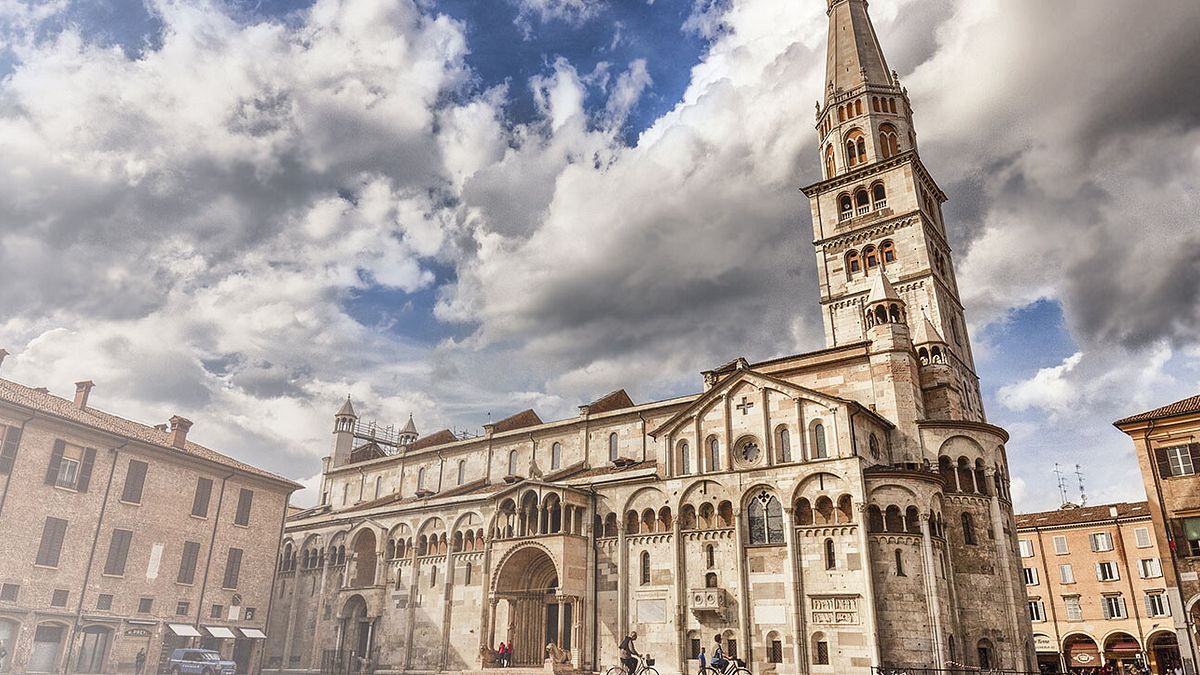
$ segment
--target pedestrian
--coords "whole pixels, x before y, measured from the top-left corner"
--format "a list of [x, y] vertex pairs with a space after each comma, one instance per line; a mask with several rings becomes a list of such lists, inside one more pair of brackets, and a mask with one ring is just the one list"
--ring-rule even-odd
[[511, 667], [512, 662], [513, 658], [513, 646], [511, 638], [507, 641], [506, 648], [506, 667]]
[[5, 661], [8, 655], [8, 653], [4, 641], [0, 640], [0, 672], [7, 672]]
[[135, 675], [142, 675], [145, 666], [146, 658], [145, 648], [141, 648], [135, 657]]
[[496, 652], [496, 659], [498, 667], [505, 667], [506, 651], [506, 647], [505, 642], [501, 641], [498, 646]]
[[705, 647], [701, 646], [699, 654], [697, 656], [699, 663], [699, 672], [703, 673], [707, 666], [707, 657], [705, 651]]

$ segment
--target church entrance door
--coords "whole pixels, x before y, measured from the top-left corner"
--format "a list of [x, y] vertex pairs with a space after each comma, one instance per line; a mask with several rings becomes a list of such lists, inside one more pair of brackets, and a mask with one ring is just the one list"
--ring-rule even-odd
[[[512, 663], [516, 666], [542, 666], [546, 657], [547, 644], [564, 645], [562, 616], [570, 616], [569, 612], [563, 609], [569, 601], [558, 596], [559, 574], [554, 562], [545, 550], [537, 546], [530, 546], [517, 551], [506, 560], [498, 573], [492, 605], [492, 633], [489, 642], [495, 646], [498, 633], [501, 641], [511, 641], [513, 650]], [[497, 615], [497, 609], [502, 600], [507, 611]], [[503, 619], [507, 625], [496, 626], [497, 617]]]

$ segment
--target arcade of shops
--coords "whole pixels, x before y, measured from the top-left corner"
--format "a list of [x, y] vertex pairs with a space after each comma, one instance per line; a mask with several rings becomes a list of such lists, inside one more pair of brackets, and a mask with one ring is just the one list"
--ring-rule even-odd
[[1085, 633], [1073, 633], [1064, 637], [1060, 646], [1052, 637], [1036, 632], [1034, 636], [1039, 671], [1044, 674], [1068, 673], [1083, 675], [1100, 672], [1101, 668], [1107, 664], [1116, 668], [1116, 672], [1124, 673], [1127, 665], [1146, 664], [1153, 675], [1174, 675], [1174, 669], [1182, 663], [1175, 633], [1170, 630], [1158, 630], [1150, 635], [1144, 645], [1134, 636], [1123, 632], [1114, 632], [1098, 640]]

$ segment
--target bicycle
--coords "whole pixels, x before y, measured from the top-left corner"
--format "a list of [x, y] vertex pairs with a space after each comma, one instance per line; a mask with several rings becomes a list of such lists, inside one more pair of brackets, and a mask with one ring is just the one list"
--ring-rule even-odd
[[745, 662], [736, 658], [729, 658], [724, 671], [719, 671], [710, 665], [707, 665], [699, 671], [699, 675], [752, 675], [752, 673], [746, 666]]
[[639, 665], [635, 673], [629, 674], [623, 664], [614, 666], [607, 670], [606, 675], [659, 675], [659, 673], [654, 667], [654, 660], [650, 655], [646, 654], [639, 657]]

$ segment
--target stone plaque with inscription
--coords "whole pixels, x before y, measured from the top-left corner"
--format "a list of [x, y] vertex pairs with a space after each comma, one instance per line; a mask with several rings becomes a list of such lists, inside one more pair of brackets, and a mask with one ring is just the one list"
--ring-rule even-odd
[[811, 611], [810, 622], [814, 624], [827, 625], [857, 625], [859, 621], [859, 596], [819, 596], [810, 598], [810, 607]]

